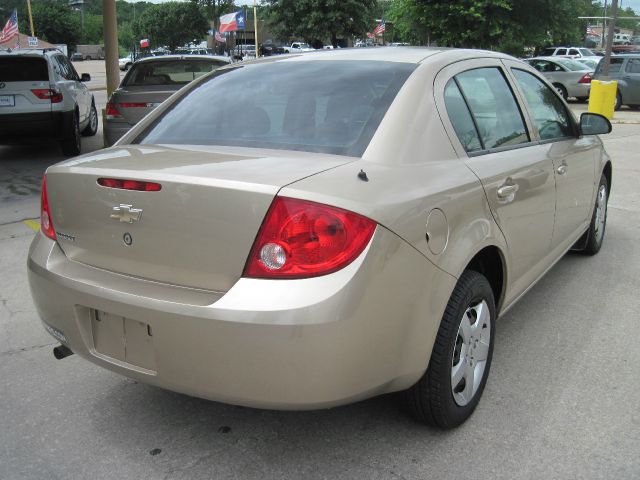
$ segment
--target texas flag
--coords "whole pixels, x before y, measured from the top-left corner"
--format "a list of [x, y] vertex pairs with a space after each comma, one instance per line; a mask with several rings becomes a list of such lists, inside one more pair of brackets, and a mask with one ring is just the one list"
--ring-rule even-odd
[[243, 11], [237, 11], [220, 17], [220, 23], [219, 32], [221, 33], [230, 31], [245, 30], [245, 16]]

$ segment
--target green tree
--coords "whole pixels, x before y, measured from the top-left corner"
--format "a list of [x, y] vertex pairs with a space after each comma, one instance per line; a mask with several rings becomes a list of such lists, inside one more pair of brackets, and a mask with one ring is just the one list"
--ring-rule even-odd
[[[32, 3], [32, 12], [35, 32], [37, 36], [51, 43], [58, 44], [66, 44], [70, 46], [74, 46], [79, 42], [81, 35], [80, 13], [66, 5], [65, 1], [46, 0]], [[26, 30], [22, 26], [21, 30]]]
[[215, 30], [217, 30], [219, 26], [219, 17], [225, 14], [230, 13], [236, 10], [233, 0], [191, 0], [191, 2], [199, 6], [204, 11], [206, 18], [213, 22]]
[[84, 16], [84, 23], [82, 31], [82, 35], [81, 44], [104, 44], [103, 25], [103, 18], [101, 14], [100, 15], [85, 13]]
[[374, 24], [376, 0], [267, 0], [270, 5], [269, 12], [270, 25], [278, 37], [290, 39], [303, 38], [308, 41], [329, 38], [333, 46], [337, 47], [338, 39], [362, 35], [373, 28]]
[[202, 39], [208, 29], [207, 20], [198, 6], [192, 3], [168, 2], [161, 4], [153, 5], [137, 18], [133, 26], [134, 34], [139, 37], [149, 37], [155, 46], [166, 46], [173, 51], [178, 47], [193, 41]]

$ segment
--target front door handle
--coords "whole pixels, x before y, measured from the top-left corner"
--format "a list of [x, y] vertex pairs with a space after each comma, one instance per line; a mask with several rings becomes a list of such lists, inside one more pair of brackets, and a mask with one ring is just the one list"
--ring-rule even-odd
[[516, 184], [512, 184], [508, 185], [504, 185], [498, 188], [497, 191], [497, 195], [499, 199], [506, 199], [517, 192], [519, 188], [520, 187]]

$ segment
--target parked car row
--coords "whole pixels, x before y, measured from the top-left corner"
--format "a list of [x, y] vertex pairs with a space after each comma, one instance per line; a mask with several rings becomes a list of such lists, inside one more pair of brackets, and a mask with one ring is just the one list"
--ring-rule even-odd
[[410, 412], [420, 421], [448, 429], [463, 423], [477, 407], [489, 375], [496, 338], [496, 321], [570, 249], [596, 255], [603, 244], [613, 167], [598, 136], [612, 130], [607, 118], [586, 112], [577, 120], [556, 88], [530, 65], [498, 52], [396, 47], [316, 52], [312, 55], [285, 56], [219, 67], [211, 59], [159, 58], [134, 62], [109, 108], [142, 110], [161, 99], [144, 95], [180, 90], [140, 120], [111, 148], [49, 167], [42, 183], [41, 231], [30, 246], [28, 269], [31, 292], [45, 328], [61, 345], [55, 348], [58, 359], [74, 353], [114, 372], [164, 388], [229, 403], [271, 409], [310, 409], [331, 407], [390, 392], [402, 392]]

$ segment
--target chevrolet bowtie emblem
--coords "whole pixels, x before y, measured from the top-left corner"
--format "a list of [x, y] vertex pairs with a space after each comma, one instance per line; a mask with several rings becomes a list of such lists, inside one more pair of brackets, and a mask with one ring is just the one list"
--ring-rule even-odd
[[133, 223], [140, 220], [142, 213], [142, 209], [132, 208], [132, 205], [122, 204], [113, 208], [110, 218], [117, 219], [121, 222], [126, 223]]

